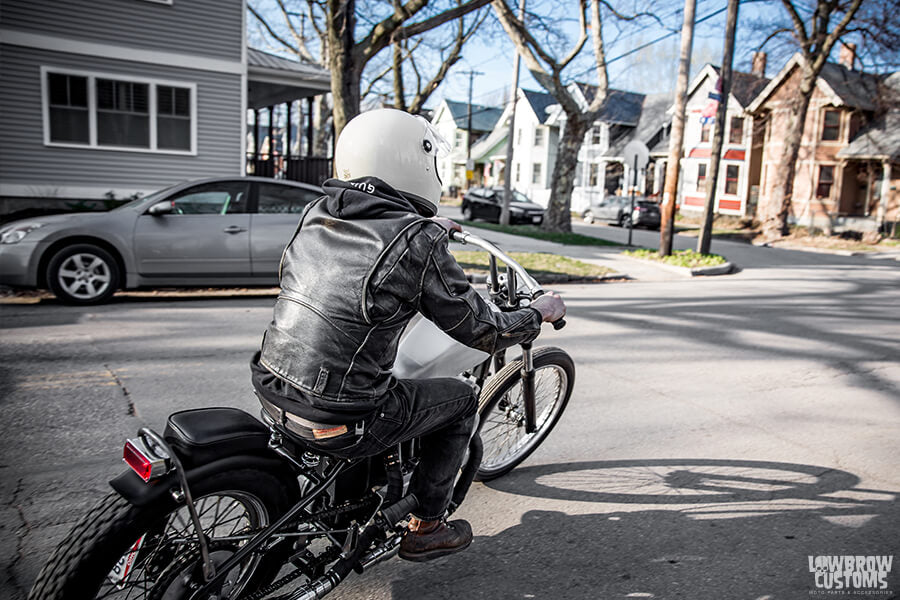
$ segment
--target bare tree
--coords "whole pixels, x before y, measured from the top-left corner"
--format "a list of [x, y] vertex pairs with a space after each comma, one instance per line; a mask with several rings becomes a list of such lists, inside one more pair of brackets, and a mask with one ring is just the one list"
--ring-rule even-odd
[[[523, 58], [528, 69], [540, 85], [558, 101], [566, 119], [559, 143], [551, 181], [551, 190], [548, 209], [541, 227], [546, 230], [564, 232], [571, 231], [570, 207], [579, 149], [588, 130], [598, 118], [606, 106], [609, 90], [603, 35], [603, 22], [601, 18], [601, 3], [617, 18], [632, 20], [642, 15], [625, 16], [615, 11], [603, 0], [578, 0], [579, 29], [578, 38], [562, 58], [556, 58], [516, 16], [504, 0], [493, 0], [492, 5], [504, 29]], [[581, 52], [590, 37], [598, 81], [594, 96], [586, 108], [581, 106], [563, 78], [563, 72]], [[559, 47], [559, 40], [551, 39], [550, 44]], [[590, 11], [590, 27], [586, 14]]]
[[791, 22], [791, 33], [797, 44], [803, 60], [799, 61], [800, 75], [798, 91], [790, 111], [787, 129], [783, 134], [783, 148], [781, 158], [775, 171], [773, 187], [762, 214], [762, 233], [768, 239], [776, 239], [788, 233], [787, 223], [791, 208], [791, 186], [800, 149], [808, 109], [816, 85], [816, 81], [835, 45], [847, 31], [863, 0], [816, 0], [814, 9], [806, 20], [801, 14], [800, 0], [781, 0]]

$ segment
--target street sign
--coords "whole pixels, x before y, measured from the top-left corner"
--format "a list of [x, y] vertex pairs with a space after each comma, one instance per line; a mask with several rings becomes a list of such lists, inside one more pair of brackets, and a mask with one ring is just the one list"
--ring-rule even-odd
[[649, 150], [645, 144], [637, 140], [632, 140], [624, 147], [624, 163], [630, 167], [636, 167], [637, 170], [644, 169], [647, 165], [649, 161]]

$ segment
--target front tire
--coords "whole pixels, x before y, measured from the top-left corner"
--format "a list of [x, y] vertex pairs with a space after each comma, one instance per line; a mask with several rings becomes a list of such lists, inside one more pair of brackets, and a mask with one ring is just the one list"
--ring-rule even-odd
[[474, 214], [471, 206], [465, 206], [462, 210], [462, 215], [464, 220], [469, 221], [474, 221]]
[[481, 394], [479, 401], [480, 427], [479, 431], [483, 444], [483, 456], [477, 475], [478, 480], [487, 481], [506, 474], [527, 458], [542, 442], [557, 423], [569, 400], [574, 385], [575, 375], [574, 362], [566, 352], [558, 348], [546, 347], [535, 351], [532, 358], [535, 371], [535, 390], [536, 430], [532, 433], [526, 433], [521, 378], [522, 358], [509, 362], [488, 382]]
[[583, 218], [584, 222], [588, 224], [593, 224], [595, 220], [594, 213], [590, 210], [589, 210], [584, 213]]
[[[192, 591], [184, 582], [201, 569], [197, 544], [184, 541], [196, 538], [185, 504], [178, 504], [167, 495], [163, 501], [139, 508], [131, 505], [116, 493], [111, 493], [82, 518], [59, 545], [39, 574], [29, 595], [29, 600], [144, 599], [186, 600]], [[210, 553], [216, 563], [221, 564], [240, 547], [241, 542], [216, 540], [251, 530], [261, 529], [279, 518], [290, 506], [288, 488], [271, 473], [246, 469], [219, 473], [190, 485], [204, 530], [210, 538]], [[264, 556], [252, 555], [227, 576], [223, 598], [246, 594], [271, 581], [277, 574], [290, 548], [280, 548]], [[122, 571], [129, 558], [133, 562], [126, 578], [116, 582], [114, 573]]]
[[47, 283], [56, 297], [68, 304], [82, 305], [103, 303], [111, 297], [119, 287], [120, 279], [120, 270], [114, 257], [107, 251], [92, 244], [74, 244], [58, 251], [49, 261], [47, 271]]

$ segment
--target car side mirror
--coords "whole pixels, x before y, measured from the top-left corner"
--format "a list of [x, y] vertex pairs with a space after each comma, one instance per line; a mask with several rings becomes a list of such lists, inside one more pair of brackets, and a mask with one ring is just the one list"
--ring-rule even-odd
[[173, 201], [164, 201], [153, 205], [149, 208], [148, 213], [153, 216], [162, 216], [168, 214], [172, 214], [174, 211], [174, 205]]

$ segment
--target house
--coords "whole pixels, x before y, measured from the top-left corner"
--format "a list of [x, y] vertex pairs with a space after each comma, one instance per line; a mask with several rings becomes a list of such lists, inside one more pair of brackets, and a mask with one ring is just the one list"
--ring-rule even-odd
[[[440, 134], [451, 143], [451, 151], [449, 155], [438, 159], [438, 172], [443, 185], [443, 192], [449, 195], [450, 186], [460, 189], [466, 187], [466, 160], [471, 154], [470, 149], [469, 126], [470, 104], [444, 99], [434, 111], [431, 121]], [[471, 144], [475, 144], [478, 139], [483, 137], [494, 129], [503, 111], [501, 108], [471, 104]], [[474, 179], [478, 184], [482, 183], [480, 174], [482, 169], [474, 169], [479, 175]]]
[[[888, 110], [885, 96], [892, 96], [896, 107], [897, 90], [887, 80], [899, 77], [896, 73], [890, 78], [855, 70], [855, 46], [849, 44], [841, 47], [839, 63], [826, 62], [817, 80], [806, 118], [799, 154], [791, 187], [791, 213], [788, 218], [790, 223], [834, 231], [844, 229], [859, 231], [874, 231], [886, 220], [897, 220], [898, 141], [896, 112]], [[780, 202], [773, 195], [775, 170], [782, 159], [782, 134], [786, 129], [800, 80], [804, 58], [799, 53], [794, 55], [748, 107], [748, 112], [765, 125], [754, 134], [754, 146], [761, 146], [760, 203]]]
[[246, 48], [246, 0], [67, 0], [4, 0], [0, 5], [0, 70], [3, 80], [0, 105], [0, 213], [103, 199], [120, 199], [149, 192], [190, 178], [243, 175], [247, 170], [246, 135], [249, 109], [260, 109], [325, 92], [331, 88], [327, 71]]
[[[740, 216], [751, 214], [755, 210], [756, 190], [751, 190], [751, 181], [757, 181], [761, 158], [761, 148], [752, 148], [754, 118], [746, 113], [747, 108], [757, 95], [771, 81], [765, 77], [766, 57], [765, 53], [754, 53], [752, 73], [733, 72], [731, 91], [727, 100], [725, 121], [722, 125], [725, 129], [713, 212]], [[714, 122], [721, 92], [719, 85], [720, 68], [707, 63], [690, 84], [686, 101], [683, 155], [677, 204], [683, 212], [703, 211], [706, 201], [706, 183], [710, 170], [710, 159], [714, 129], [720, 125]]]

